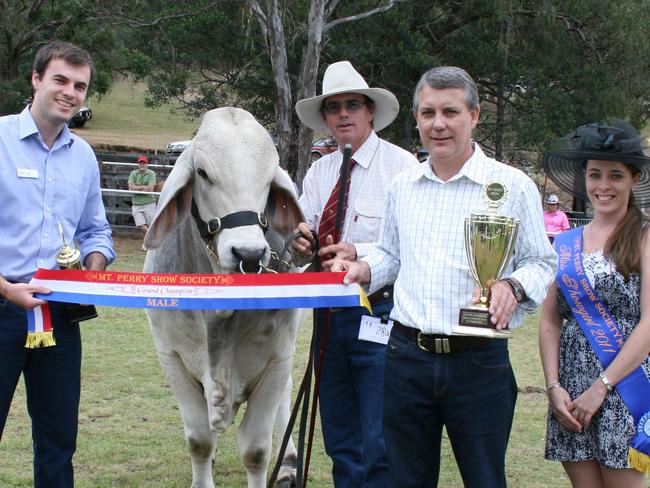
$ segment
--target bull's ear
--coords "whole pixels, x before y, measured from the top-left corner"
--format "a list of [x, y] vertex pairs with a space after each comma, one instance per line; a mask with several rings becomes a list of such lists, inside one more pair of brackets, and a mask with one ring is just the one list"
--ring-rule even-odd
[[166, 237], [170, 233], [179, 226], [190, 213], [193, 190], [193, 178], [194, 168], [191, 147], [190, 145], [178, 158], [173, 169], [165, 182], [157, 207], [156, 214], [148, 230], [143, 243], [147, 249], [153, 249], [158, 247]]
[[290, 177], [282, 168], [278, 167], [273, 181], [272, 181], [265, 211], [266, 216], [270, 227], [279, 233], [285, 239], [290, 235], [300, 222], [305, 220], [299, 205], [297, 196], [295, 186]]

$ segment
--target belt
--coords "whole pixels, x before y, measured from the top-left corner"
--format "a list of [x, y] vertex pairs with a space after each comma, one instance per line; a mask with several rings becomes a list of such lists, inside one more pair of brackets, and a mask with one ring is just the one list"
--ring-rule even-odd
[[[379, 304], [393, 299], [393, 285], [387, 285], [372, 294], [367, 297], [371, 305]], [[338, 307], [336, 308], [330, 308], [330, 312], [333, 313], [349, 310], [349, 308], [344, 308]]]
[[414, 328], [406, 326], [394, 320], [392, 331], [398, 332], [401, 336], [412, 340], [421, 350], [436, 354], [446, 354], [464, 352], [470, 350], [486, 348], [494, 339], [480, 337], [462, 336], [452, 336], [437, 334], [425, 334]]
[[394, 289], [393, 284], [385, 286], [368, 296], [368, 299], [371, 305], [374, 304], [379, 303], [393, 299]]

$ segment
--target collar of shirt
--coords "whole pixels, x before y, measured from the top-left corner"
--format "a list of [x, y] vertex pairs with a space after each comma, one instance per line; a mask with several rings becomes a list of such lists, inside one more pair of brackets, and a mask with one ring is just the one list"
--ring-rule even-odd
[[446, 182], [440, 179], [433, 171], [430, 164], [430, 157], [425, 164], [420, 164], [411, 181], [415, 181], [423, 177], [439, 183], [448, 183], [459, 179], [465, 177], [483, 187], [488, 181], [489, 164], [488, 159], [480, 147], [477, 143], [472, 143], [473, 149], [473, 154], [463, 165], [458, 173], [453, 176]]
[[[356, 163], [357, 164], [365, 169], [368, 169], [378, 148], [380, 139], [374, 131], [372, 131], [368, 137], [352, 156]], [[342, 145], [336, 153], [335, 160], [340, 166], [343, 159]]]
[[[30, 111], [31, 105], [30, 103], [19, 115], [19, 137], [21, 140], [33, 136], [38, 139], [41, 144], [44, 144], [36, 124]], [[66, 123], [64, 125], [55, 142], [51, 150], [54, 151], [61, 147], [65, 146], [69, 147], [74, 143], [74, 139]]]

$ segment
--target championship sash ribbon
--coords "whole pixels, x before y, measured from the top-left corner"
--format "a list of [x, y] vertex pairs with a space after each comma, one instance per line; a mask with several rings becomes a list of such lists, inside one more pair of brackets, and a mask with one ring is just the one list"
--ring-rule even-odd
[[47, 303], [27, 312], [28, 332], [25, 348], [47, 347], [56, 345], [53, 335], [53, 330], [49, 305]]
[[[232, 310], [338, 307], [370, 306], [366, 294], [358, 284], [342, 284], [345, 272], [325, 273], [241, 274], [163, 274], [78, 270], [52, 270], [38, 269], [30, 283], [45, 286], [51, 290], [51, 294], [36, 294], [35, 296], [49, 301], [136, 308]], [[48, 322], [50, 340], [43, 340], [44, 328], [38, 325], [46, 321], [39, 318], [47, 310], [44, 306], [28, 311], [28, 336], [26, 347], [35, 347], [53, 345], [51, 323]]]
[[[567, 301], [577, 321], [604, 369], [610, 364], [623, 346], [625, 339], [618, 323], [605, 304], [600, 299], [587, 278], [582, 261], [582, 252], [583, 228], [578, 228], [559, 235], [555, 238], [555, 244], [559, 257], [557, 284]], [[628, 455], [630, 466], [640, 471], [650, 475], [650, 382], [640, 365], [617, 384], [615, 388], [629, 409], [637, 425], [636, 434], [632, 440]]]

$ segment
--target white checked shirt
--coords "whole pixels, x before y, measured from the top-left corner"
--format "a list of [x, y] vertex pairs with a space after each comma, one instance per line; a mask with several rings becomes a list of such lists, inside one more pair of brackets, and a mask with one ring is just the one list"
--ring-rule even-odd
[[509, 327], [516, 328], [522, 324], [524, 309], [531, 312], [543, 301], [548, 287], [555, 275], [557, 257], [550, 244], [545, 232], [540, 195], [533, 181], [519, 170], [486, 157], [478, 145], [474, 143], [474, 153], [457, 174], [445, 182], [434, 174], [428, 162], [399, 175], [390, 187], [386, 202], [385, 217], [376, 246], [364, 260], [369, 263], [371, 270], [370, 294], [395, 279], [394, 307], [391, 313], [391, 318], [429, 334], [436, 333], [449, 335], [458, 323], [459, 309], [470, 304], [473, 290], [477, 285], [469, 270], [464, 243], [464, 219], [472, 213], [485, 213], [486, 205], [481, 197], [481, 189], [487, 183], [495, 181], [503, 183], [509, 192], [509, 197], [500, 210], [502, 214], [520, 219], [520, 226], [514, 255], [503, 275], [515, 277], [524, 287], [529, 300], [517, 306]]
[[[419, 164], [415, 157], [403, 149], [380, 138], [373, 131], [363, 144], [351, 157], [357, 162], [351, 174], [350, 192], [348, 198], [348, 205], [341, 235], [342, 242], [354, 243], [358, 257], [364, 256], [369, 252], [372, 242], [376, 241], [379, 232], [387, 190], [396, 174], [407, 168], [413, 167]], [[312, 229], [318, 229], [323, 210], [339, 177], [339, 172], [343, 157], [342, 152], [336, 151], [315, 161], [308, 171], [303, 182], [303, 192], [299, 200], [308, 225]]]

